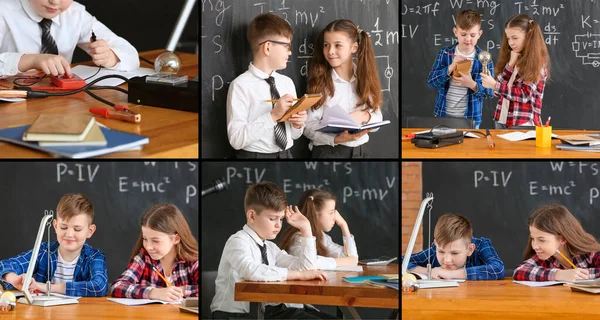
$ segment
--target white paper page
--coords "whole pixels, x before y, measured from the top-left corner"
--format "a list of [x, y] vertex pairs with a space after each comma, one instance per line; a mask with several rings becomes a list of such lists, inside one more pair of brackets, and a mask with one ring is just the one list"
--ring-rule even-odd
[[[158, 73], [154, 69], [146, 68], [139, 68], [135, 70], [128, 72], [113, 70], [102, 68], [93, 78], [87, 79], [87, 78], [95, 74], [98, 70], [98, 66], [89, 66], [79, 65], [72, 68], [72, 72], [82, 79], [86, 79], [86, 83], [89, 83], [94, 80], [98, 78], [106, 75], [117, 74], [125, 77], [129, 79], [133, 77], [149, 75]], [[116, 86], [121, 84], [125, 81], [117, 78], [110, 78], [100, 81], [94, 85], [111, 86]]]
[[326, 268], [320, 270], [329, 271], [349, 271], [362, 272], [363, 270], [362, 266], [346, 266], [342, 267], [332, 268]]
[[513, 283], [519, 284], [531, 287], [543, 287], [561, 284], [566, 283], [562, 281], [519, 281], [513, 280]]
[[321, 123], [324, 124], [333, 124], [349, 126], [353, 127], [358, 128], [359, 126], [349, 114], [349, 113], [344, 110], [340, 106], [336, 105], [337, 106], [330, 107], [325, 110], [323, 119]]
[[[535, 139], [536, 133], [535, 131], [531, 130], [524, 133], [522, 132], [512, 132], [500, 135], [497, 136], [501, 138], [502, 138], [509, 141], [520, 141], [528, 139]], [[557, 138], [557, 135], [553, 133], [551, 136], [553, 137], [551, 138]]]
[[119, 298], [107, 298], [107, 300], [122, 304], [124, 305], [131, 306], [141, 305], [154, 303], [171, 304], [180, 304], [184, 301], [182, 300], [183, 299], [172, 302], [168, 302], [159, 300], [147, 299], [139, 299]]

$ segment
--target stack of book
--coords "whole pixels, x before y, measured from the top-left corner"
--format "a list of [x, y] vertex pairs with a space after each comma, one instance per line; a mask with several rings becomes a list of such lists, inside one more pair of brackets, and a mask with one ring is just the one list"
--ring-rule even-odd
[[8, 128], [0, 130], [0, 141], [4, 141], [50, 153], [56, 156], [71, 158], [87, 158], [119, 151], [139, 150], [141, 146], [149, 142], [147, 137], [109, 129], [98, 124], [92, 115], [82, 114], [42, 114], [30, 125]]
[[566, 283], [563, 285], [570, 287], [573, 292], [584, 292], [591, 293], [595, 294], [600, 293], [600, 278], [595, 278], [597, 279], [593, 279], [584, 281], [578, 281]]
[[600, 134], [589, 134], [569, 135], [557, 136], [563, 143], [557, 145], [557, 149], [566, 150], [580, 151], [589, 152], [600, 152]]
[[399, 274], [381, 274], [376, 276], [364, 276], [346, 277], [342, 277], [343, 281], [351, 283], [363, 283], [379, 287], [387, 287], [392, 288], [399, 291]]

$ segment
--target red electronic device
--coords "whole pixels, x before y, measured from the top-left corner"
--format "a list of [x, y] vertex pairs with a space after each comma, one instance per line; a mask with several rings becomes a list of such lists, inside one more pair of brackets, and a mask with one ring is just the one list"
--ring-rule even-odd
[[54, 77], [54, 76], [50, 77], [51, 81], [51, 83], [60, 88], [67, 89], [79, 89], [86, 85], [86, 81], [74, 74], [70, 77], [65, 76], [67, 75], [62, 75]]

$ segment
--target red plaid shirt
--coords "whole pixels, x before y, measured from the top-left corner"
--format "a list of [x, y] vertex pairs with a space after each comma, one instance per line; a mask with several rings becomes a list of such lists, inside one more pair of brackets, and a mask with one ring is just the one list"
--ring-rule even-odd
[[499, 98], [494, 115], [494, 120], [499, 121], [503, 100], [508, 99], [510, 104], [506, 124], [507, 127], [521, 125], [531, 121], [535, 124], [541, 124], [541, 115], [542, 101], [547, 75], [543, 69], [541, 78], [535, 83], [526, 82], [517, 74], [511, 89], [508, 88], [508, 83], [513, 72], [514, 68], [507, 64], [502, 72], [498, 74], [496, 87], [494, 89], [494, 95]]
[[[532, 257], [525, 261], [515, 269], [513, 276], [513, 280], [524, 281], [554, 281], [556, 272], [559, 270], [571, 269], [561, 265], [556, 258], [552, 257], [546, 260], [541, 260], [535, 253]], [[579, 268], [586, 268], [589, 272], [590, 278], [595, 278], [600, 277], [600, 252], [595, 252], [572, 257], [572, 262]]]
[[[150, 291], [155, 287], [166, 287], [167, 285], [163, 279], [153, 270], [152, 266], [156, 266], [159, 271], [164, 274], [164, 271], [160, 262], [152, 259], [144, 248], [141, 248], [140, 252], [131, 260], [126, 269], [119, 278], [114, 281], [111, 286], [111, 295], [114, 297], [147, 299]], [[174, 264], [171, 282], [175, 286], [184, 288], [184, 297], [197, 297], [199, 280], [198, 269], [198, 261], [178, 261]]]

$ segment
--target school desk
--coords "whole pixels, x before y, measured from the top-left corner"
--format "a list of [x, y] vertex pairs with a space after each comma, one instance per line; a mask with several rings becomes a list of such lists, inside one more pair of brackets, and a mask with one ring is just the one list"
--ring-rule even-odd
[[463, 283], [459, 283], [459, 287], [422, 289], [415, 292], [402, 294], [402, 319], [416, 320], [421, 319], [509, 319], [600, 319], [600, 311], [598, 307], [600, 296], [591, 294], [572, 292], [570, 288], [560, 285], [534, 288], [512, 283], [511, 277], [503, 280], [491, 281], [467, 281]]
[[[464, 138], [464, 142], [460, 144], [432, 149], [416, 147], [411, 141], [402, 142], [402, 159], [426, 159], [465, 158], [470, 159], [477, 158], [498, 159], [502, 158], [523, 159], [541, 159], [548, 158], [552, 159], [591, 158], [600, 158], [600, 153], [592, 152], [568, 151], [558, 149], [554, 146], [561, 143], [559, 139], [552, 139], [552, 146], [549, 148], [537, 148], [535, 144], [535, 139], [513, 142], [497, 137], [498, 134], [503, 134], [517, 131], [526, 132], [530, 130], [490, 130], [495, 146], [493, 149], [488, 148], [487, 139], [479, 135], [481, 139], [471, 138]], [[559, 135], [586, 134], [600, 132], [600, 130], [595, 131], [575, 130], [553, 130], [553, 133]], [[402, 136], [412, 133], [427, 130], [426, 128], [402, 128]], [[465, 129], [468, 131], [479, 131], [485, 134], [485, 129]]]
[[145, 319], [149, 320], [164, 319], [181, 319], [185, 320], [198, 319], [198, 315], [189, 313], [180, 312], [177, 305], [152, 304], [137, 306], [127, 306], [113, 302], [107, 300], [107, 297], [84, 297], [79, 299], [79, 304], [44, 307], [34, 306], [18, 303], [13, 311], [5, 313], [0, 313], [0, 319], [52, 319], [69, 320], [74, 319], [99, 320], [112, 319], [116, 320], [121, 319]]
[[[314, 280], [306, 281], [260, 282], [244, 281], [236, 283], [234, 299], [238, 301], [261, 302], [272, 302], [295, 303], [355, 307], [384, 308], [399, 309], [399, 291], [389, 288], [380, 288], [366, 284], [351, 284], [342, 280], [343, 276], [375, 275], [382, 274], [398, 273], [398, 264], [391, 264], [386, 266], [363, 266], [363, 272], [344, 272], [326, 271], [329, 278], [327, 282]], [[351, 313], [356, 312], [352, 309]]]
[[[143, 146], [142, 150], [111, 153], [101, 158], [197, 158], [199, 153], [198, 140], [198, 113], [180, 111], [170, 109], [147, 106], [132, 105], [127, 102], [127, 94], [113, 90], [95, 90], [97, 95], [114, 103], [130, 106], [133, 111], [141, 113], [142, 117], [141, 122], [136, 124], [117, 120], [96, 117], [97, 121], [112, 129], [143, 135], [149, 137], [149, 143]], [[106, 108], [110, 107], [82, 92], [71, 96], [30, 99], [22, 102], [12, 103], [0, 101], [0, 128], [4, 128], [30, 124], [35, 120], [40, 113], [78, 113], [89, 114], [88, 107], [97, 107]], [[4, 142], [0, 142], [0, 158], [48, 158], [53, 156], [46, 153]], [[198, 55], [176, 52], [182, 63], [182, 67], [179, 73], [194, 77], [198, 74]], [[140, 56], [152, 61], [165, 50], [156, 50], [140, 53]], [[44, 78], [38, 85], [49, 85], [49, 78]], [[140, 67], [153, 68], [148, 63], [140, 61]], [[0, 85], [13, 86], [12, 82], [1, 80]], [[120, 86], [126, 89], [128, 85], [124, 84]]]

